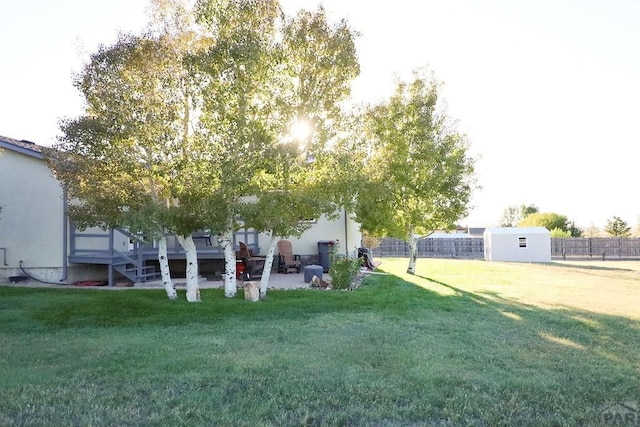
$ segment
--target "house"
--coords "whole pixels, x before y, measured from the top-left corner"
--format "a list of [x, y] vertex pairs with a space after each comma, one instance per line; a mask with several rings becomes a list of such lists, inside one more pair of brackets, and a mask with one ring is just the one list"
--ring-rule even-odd
[[483, 237], [485, 229], [485, 227], [469, 227], [468, 229], [468, 233], [470, 236], [477, 237]]
[[551, 242], [550, 233], [545, 227], [498, 227], [496, 228], [487, 228], [484, 232], [484, 259], [490, 261], [542, 262], [551, 262]]
[[[84, 280], [108, 280], [111, 285], [122, 275], [132, 281], [144, 281], [157, 277], [157, 246], [153, 243], [142, 243], [136, 234], [125, 230], [102, 230], [98, 228], [78, 230], [68, 221], [63, 189], [43, 160], [42, 147], [31, 142], [0, 136], [0, 255], [0, 281], [10, 277], [27, 275], [46, 282], [64, 284]], [[330, 221], [323, 217], [319, 219], [299, 238], [290, 238], [295, 253], [300, 255], [304, 263], [315, 263], [318, 259], [318, 241], [340, 239], [342, 251], [351, 251], [360, 245], [361, 235], [358, 226], [344, 210], [336, 221]], [[223, 253], [211, 236], [203, 231], [194, 234], [197, 247], [201, 274], [214, 274], [223, 268]], [[234, 235], [234, 244], [238, 250], [240, 240], [256, 253], [265, 253], [270, 237], [250, 229], [240, 229]], [[179, 275], [186, 256], [174, 236], [168, 236], [168, 250], [173, 273]]]
[[42, 147], [28, 141], [0, 137], [0, 205], [3, 209], [0, 213], [0, 268], [4, 277], [23, 275], [20, 266], [27, 268], [43, 280], [55, 283], [64, 283], [67, 279], [66, 272], [67, 262], [65, 245], [66, 243], [67, 223], [64, 212], [63, 191], [58, 181], [52, 177], [50, 169], [43, 163]]
[[[318, 258], [319, 242], [335, 241], [339, 241], [339, 253], [356, 256], [357, 248], [361, 246], [362, 234], [358, 223], [352, 219], [350, 214], [342, 210], [336, 220], [330, 220], [323, 216], [314, 223], [311, 228], [304, 232], [300, 238], [286, 238], [292, 242], [292, 247], [295, 254], [300, 254], [304, 264], [318, 263]], [[258, 235], [259, 248], [267, 248], [270, 238], [268, 235], [262, 233]]]

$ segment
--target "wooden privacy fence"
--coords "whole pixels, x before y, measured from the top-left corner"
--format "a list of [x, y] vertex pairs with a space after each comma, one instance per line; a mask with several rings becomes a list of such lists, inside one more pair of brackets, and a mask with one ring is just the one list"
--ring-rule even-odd
[[[417, 251], [419, 257], [482, 258], [484, 257], [483, 237], [466, 238], [425, 238], [417, 240]], [[382, 238], [380, 241], [380, 246], [372, 250], [373, 256], [388, 257], [404, 257], [409, 256], [409, 245], [405, 242], [401, 240], [392, 238]]]
[[603, 259], [610, 258], [640, 258], [640, 238], [624, 238], [616, 237], [606, 238], [595, 237], [593, 238], [551, 238], [551, 255], [555, 257], [589, 257], [593, 258], [598, 257]]
[[[595, 238], [551, 238], [551, 256], [556, 258], [579, 257], [599, 258], [603, 259], [612, 258], [640, 258], [640, 238]], [[427, 238], [419, 239], [417, 243], [418, 257], [464, 258], [475, 259], [484, 259], [484, 241], [482, 237], [442, 238]], [[380, 246], [372, 250], [374, 257], [409, 257], [409, 245], [402, 240], [391, 238], [381, 238]]]

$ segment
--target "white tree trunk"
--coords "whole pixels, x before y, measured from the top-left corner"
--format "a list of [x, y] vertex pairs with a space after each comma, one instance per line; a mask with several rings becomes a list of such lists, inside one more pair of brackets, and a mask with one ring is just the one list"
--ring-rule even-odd
[[165, 290], [169, 299], [173, 300], [177, 299], [177, 293], [171, 277], [168, 259], [167, 248], [167, 243], [166, 236], [162, 235], [158, 241], [158, 257], [162, 280]]
[[262, 299], [266, 297], [269, 280], [274, 258], [275, 248], [278, 240], [278, 236], [273, 235], [273, 231], [270, 242], [266, 252], [266, 257], [263, 271], [260, 284], [260, 298]]
[[231, 298], [235, 297], [237, 293], [236, 270], [236, 262], [235, 251], [233, 247], [233, 231], [230, 226], [224, 233], [217, 236], [217, 242], [222, 249], [224, 254], [225, 260], [224, 287], [225, 297]]
[[200, 292], [198, 280], [198, 262], [196, 246], [194, 241], [191, 235], [185, 236], [181, 236], [177, 236], [179, 242], [185, 251], [186, 259], [186, 297], [188, 302], [197, 302], [201, 301], [200, 296]]
[[407, 271], [408, 275], [409, 274], [415, 275], [417, 255], [417, 238], [415, 234], [415, 227], [411, 226], [407, 237], [407, 241], [409, 245], [410, 250], [409, 257], [409, 265]]

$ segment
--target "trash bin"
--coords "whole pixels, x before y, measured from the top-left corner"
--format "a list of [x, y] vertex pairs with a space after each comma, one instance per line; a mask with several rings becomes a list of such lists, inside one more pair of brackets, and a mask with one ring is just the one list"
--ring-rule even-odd
[[317, 246], [318, 244], [318, 250], [319, 260], [318, 264], [322, 266], [325, 273], [329, 271], [330, 263], [330, 256], [329, 249], [331, 241], [318, 241]]

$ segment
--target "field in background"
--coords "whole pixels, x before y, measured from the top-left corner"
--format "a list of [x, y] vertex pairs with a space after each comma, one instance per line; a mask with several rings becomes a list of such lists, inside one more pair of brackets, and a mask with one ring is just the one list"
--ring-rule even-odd
[[523, 263], [497, 263], [478, 260], [420, 259], [415, 277], [402, 273], [406, 268], [408, 260], [397, 258], [383, 259], [381, 267], [393, 272], [403, 279], [429, 290], [445, 295], [464, 293], [547, 309], [572, 309], [596, 313], [623, 316], [640, 321], [640, 261], [555, 261], [549, 264]]

